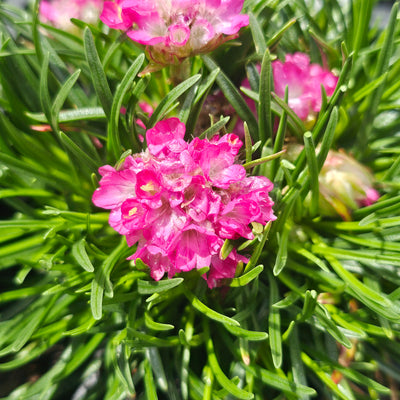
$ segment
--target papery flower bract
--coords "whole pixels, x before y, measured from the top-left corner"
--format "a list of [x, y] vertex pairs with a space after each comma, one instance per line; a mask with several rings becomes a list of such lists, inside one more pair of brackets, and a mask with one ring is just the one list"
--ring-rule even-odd
[[147, 67], [148, 71], [159, 69], [166, 65], [179, 63], [187, 57], [202, 53], [210, 52], [224, 42], [236, 37], [241, 27], [247, 26], [249, 22], [248, 15], [240, 14], [244, 0], [145, 0], [117, 0], [113, 1], [106, 1], [100, 19], [108, 26], [115, 29], [127, 29], [127, 35], [134, 41], [146, 46], [151, 65]]
[[288, 105], [303, 121], [315, 119], [315, 115], [320, 111], [322, 102], [321, 85], [323, 86], [326, 92], [327, 96], [331, 96], [335, 90], [338, 79], [331, 71], [323, 68], [318, 64], [310, 63], [309, 55], [298, 52], [293, 54], [286, 54], [285, 62], [278, 60], [272, 62], [274, 90], [279, 97], [283, 99], [285, 95], [285, 89], [288, 85]]
[[70, 21], [71, 18], [79, 19], [88, 23], [97, 23], [99, 16], [101, 7], [103, 6], [104, 0], [40, 0], [39, 11], [40, 19], [47, 23], [51, 24], [62, 30], [74, 30], [75, 26]]
[[108, 166], [101, 167], [99, 171], [102, 176], [99, 187], [93, 194], [94, 205], [111, 210], [109, 223], [119, 233], [125, 235], [129, 246], [137, 244], [136, 252], [128, 259], [140, 259], [149, 266], [152, 278], [159, 280], [166, 274], [171, 277], [180, 272], [210, 267], [206, 280], [210, 288], [220, 284], [222, 279], [233, 278], [238, 262], [247, 262], [246, 258], [233, 250], [224, 260], [219, 255], [225, 239], [255, 238], [249, 225], [253, 222], [264, 224], [276, 218], [272, 211], [273, 202], [269, 196], [273, 186], [266, 177], [247, 177], [243, 166], [235, 163], [237, 155], [242, 143], [235, 134], [231, 134], [209, 140], [196, 138], [189, 143], [184, 141], [185, 125], [175, 117], [160, 122], [146, 132], [147, 151], [127, 157], [118, 169]]

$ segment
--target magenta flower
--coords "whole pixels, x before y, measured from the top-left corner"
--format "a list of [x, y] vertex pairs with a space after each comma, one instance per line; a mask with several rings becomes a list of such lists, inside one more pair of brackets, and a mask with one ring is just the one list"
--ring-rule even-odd
[[71, 18], [79, 19], [88, 23], [96, 23], [99, 17], [101, 7], [103, 6], [104, 0], [41, 0], [40, 2], [39, 11], [40, 19], [45, 22], [53, 25], [62, 30], [70, 30], [74, 29], [74, 25], [70, 21]]
[[248, 15], [240, 14], [244, 0], [135, 0], [116, 0], [114, 1], [105, 1], [104, 6], [100, 19], [111, 28], [127, 30], [127, 34], [133, 41], [145, 45], [153, 70], [161, 68], [166, 65], [175, 64], [192, 55], [209, 52], [224, 42], [237, 37], [240, 28], [248, 25], [249, 21]]
[[136, 251], [129, 259], [140, 259], [149, 266], [152, 278], [159, 280], [166, 274], [171, 277], [178, 273], [206, 267], [210, 268], [205, 278], [210, 288], [217, 286], [222, 283], [222, 279], [233, 277], [238, 263], [248, 261], [234, 249], [227, 258], [221, 259], [220, 252], [225, 239], [254, 239], [250, 224], [254, 222], [264, 224], [275, 219], [272, 208], [273, 202], [268, 195], [274, 185], [265, 177], [247, 177], [245, 168], [235, 162], [242, 143], [235, 134], [231, 134], [209, 140], [196, 138], [189, 143], [184, 140], [185, 126], [175, 117], [160, 122], [146, 132], [147, 150], [126, 158], [119, 169], [107, 165], [98, 169], [101, 175], [100, 186], [93, 194], [93, 201], [96, 206], [111, 210], [109, 223], [118, 232], [126, 237], [129, 246], [137, 245]]
[[317, 64], [310, 64], [309, 55], [300, 52], [292, 54], [286, 54], [285, 62], [278, 60], [272, 62], [274, 89], [276, 94], [283, 99], [285, 94], [285, 89], [288, 85], [288, 97], [289, 95], [288, 105], [303, 121], [315, 119], [315, 115], [320, 111], [322, 102], [321, 85], [325, 88], [327, 96], [331, 96], [335, 90], [338, 79], [333, 73]]

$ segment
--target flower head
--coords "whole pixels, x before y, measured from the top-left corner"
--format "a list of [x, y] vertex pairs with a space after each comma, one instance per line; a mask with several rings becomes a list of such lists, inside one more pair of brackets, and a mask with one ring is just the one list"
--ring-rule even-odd
[[249, 21], [248, 15], [240, 14], [243, 6], [243, 0], [118, 0], [113, 1], [105, 1], [103, 11], [100, 18], [105, 24], [114, 29], [127, 29], [127, 34], [133, 41], [147, 46], [147, 52], [154, 69], [160, 68], [166, 65], [178, 63], [190, 56], [211, 51], [226, 41], [236, 37], [241, 27], [248, 25]]
[[105, 0], [41, 0], [40, 3], [39, 10], [40, 18], [45, 22], [49, 23], [62, 30], [72, 30], [75, 26], [70, 22], [71, 18], [79, 19], [89, 23], [93, 23], [97, 21], [99, 17], [100, 10]]
[[288, 105], [303, 121], [315, 119], [315, 114], [320, 111], [322, 102], [321, 85], [323, 86], [326, 92], [327, 96], [331, 96], [335, 90], [338, 79], [332, 72], [314, 63], [310, 64], [310, 60], [308, 55], [300, 52], [292, 54], [287, 54], [284, 62], [277, 60], [272, 62], [273, 77], [274, 83], [274, 90], [279, 97], [284, 98], [286, 85], [288, 88]]
[[235, 134], [231, 134], [209, 140], [196, 138], [189, 143], [184, 140], [185, 126], [176, 117], [159, 122], [146, 132], [147, 150], [126, 158], [119, 169], [106, 165], [99, 169], [101, 176], [100, 187], [93, 193], [93, 201], [96, 206], [111, 210], [109, 223], [119, 233], [125, 235], [129, 246], [137, 244], [137, 250], [129, 259], [140, 259], [150, 267], [152, 277], [159, 281], [166, 272], [170, 278], [180, 272], [210, 267], [207, 279], [209, 287], [216, 287], [222, 279], [233, 277], [238, 263], [248, 261], [245, 257], [240, 255], [234, 250], [224, 260], [219, 255], [225, 239], [254, 238], [249, 225], [253, 222], [264, 224], [275, 219], [272, 209], [273, 203], [269, 195], [273, 184], [265, 177], [247, 177], [243, 166], [235, 162], [242, 143]]

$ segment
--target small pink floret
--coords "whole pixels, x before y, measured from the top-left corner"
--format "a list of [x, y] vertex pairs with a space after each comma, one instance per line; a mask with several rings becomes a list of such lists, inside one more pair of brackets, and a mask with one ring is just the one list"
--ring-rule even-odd
[[276, 218], [272, 211], [273, 202], [268, 194], [274, 186], [266, 177], [247, 177], [244, 167], [235, 161], [242, 143], [236, 135], [231, 134], [209, 140], [196, 138], [189, 143], [184, 140], [186, 126], [175, 117], [159, 122], [145, 133], [149, 148], [144, 152], [127, 157], [118, 169], [108, 165], [99, 168], [101, 176], [100, 187], [93, 193], [93, 203], [97, 206], [111, 210], [109, 223], [119, 233], [126, 236], [128, 245], [132, 246], [137, 243], [137, 250], [129, 259], [140, 259], [149, 266], [153, 278], [159, 281], [166, 273], [170, 278], [177, 273], [209, 267], [209, 272], [204, 276], [210, 288], [220, 285], [225, 278], [233, 278], [238, 262], [247, 262], [246, 258], [233, 250], [225, 260], [220, 257], [220, 252], [225, 239], [254, 238], [250, 225], [254, 222], [263, 224]]

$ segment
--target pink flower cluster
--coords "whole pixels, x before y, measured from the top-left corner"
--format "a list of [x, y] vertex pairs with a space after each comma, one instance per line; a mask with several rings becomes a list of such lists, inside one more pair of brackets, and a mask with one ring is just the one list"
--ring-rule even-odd
[[248, 260], [233, 249], [225, 260], [219, 255], [225, 239], [254, 238], [249, 224], [253, 222], [264, 224], [275, 219], [272, 208], [273, 202], [269, 196], [273, 186], [267, 178], [259, 176], [246, 176], [245, 168], [235, 162], [242, 143], [235, 134], [229, 134], [209, 140], [196, 138], [189, 143], [184, 140], [185, 126], [175, 117], [160, 122], [146, 132], [147, 150], [126, 158], [119, 169], [108, 165], [99, 168], [101, 176], [100, 187], [93, 193], [93, 201], [96, 206], [111, 210], [109, 223], [118, 232], [126, 237], [129, 247], [138, 242], [136, 251], [129, 259], [140, 259], [150, 267], [152, 277], [158, 281], [166, 272], [170, 278], [180, 272], [210, 267], [208, 274], [204, 276], [210, 288], [217, 286], [222, 278], [233, 278], [238, 262]]
[[100, 19], [111, 28], [127, 30], [127, 35], [133, 40], [146, 46], [150, 59], [153, 63], [162, 65], [175, 64], [190, 56], [211, 51], [222, 43], [235, 37], [242, 26], [248, 25], [249, 21], [248, 15], [240, 14], [244, 0], [116, 0], [114, 1], [105, 1], [104, 6]]
[[49, 23], [62, 30], [70, 30], [74, 28], [74, 26], [70, 21], [71, 18], [79, 19], [89, 23], [94, 23], [98, 20], [101, 8], [105, 0], [40, 0], [39, 13], [42, 21]]
[[320, 111], [322, 102], [321, 85], [325, 88], [327, 96], [331, 96], [335, 90], [338, 79], [331, 71], [323, 68], [318, 64], [310, 64], [310, 59], [308, 55], [303, 53], [298, 52], [293, 54], [286, 54], [285, 62], [278, 60], [272, 62], [274, 89], [276, 94], [283, 99], [285, 95], [285, 89], [288, 85], [288, 106], [297, 114], [299, 118], [305, 121], [309, 118], [314, 118], [316, 113]]

